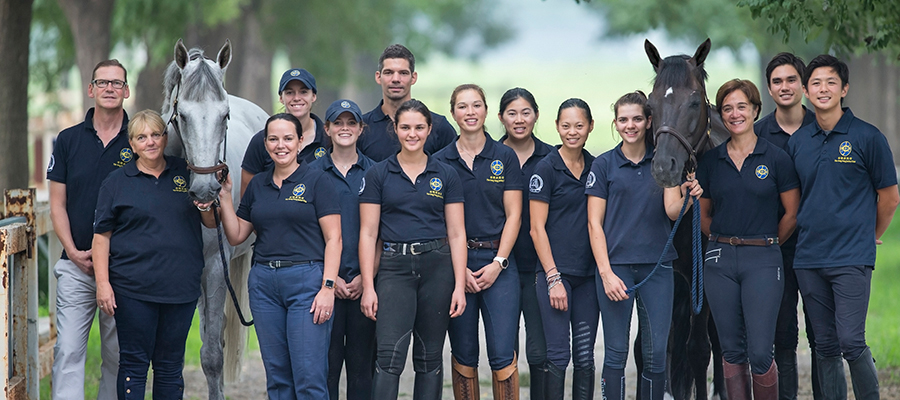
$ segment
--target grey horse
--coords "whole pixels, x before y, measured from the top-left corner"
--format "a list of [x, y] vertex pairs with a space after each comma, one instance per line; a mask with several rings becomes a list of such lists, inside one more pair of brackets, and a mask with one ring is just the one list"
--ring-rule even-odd
[[[225, 160], [235, 166], [229, 173], [235, 187], [240, 188], [241, 170], [239, 166], [252, 135], [263, 128], [268, 114], [253, 102], [226, 94], [223, 83], [224, 74], [231, 59], [231, 45], [227, 39], [214, 60], [207, 59], [202, 50], [194, 48], [188, 51], [180, 39], [175, 46], [174, 61], [166, 68], [164, 84], [166, 96], [162, 109], [162, 115], [167, 124], [169, 143], [167, 153], [187, 159], [191, 172], [189, 195], [194, 199], [207, 203], [217, 198], [221, 187], [217, 179], [218, 171], [225, 171]], [[210, 400], [224, 400], [224, 375], [235, 379], [239, 376], [240, 360], [246, 341], [246, 329], [242, 329], [231, 305], [226, 306], [227, 292], [220, 256], [216, 229], [203, 228], [205, 265], [202, 276], [202, 294], [199, 300], [202, 367], [207, 379]], [[230, 261], [230, 277], [244, 310], [246, 310], [246, 277], [249, 270], [251, 239], [234, 248], [223, 239], [225, 258]], [[232, 194], [235, 204], [239, 204], [239, 191]]]

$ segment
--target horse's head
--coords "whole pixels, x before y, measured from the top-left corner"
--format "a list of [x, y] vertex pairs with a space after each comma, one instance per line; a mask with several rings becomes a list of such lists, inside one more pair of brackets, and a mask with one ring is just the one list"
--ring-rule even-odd
[[709, 120], [709, 110], [705, 87], [706, 73], [702, 66], [710, 50], [711, 43], [708, 38], [696, 51], [692, 58], [682, 54], [661, 59], [656, 48], [649, 40], [645, 41], [645, 50], [657, 74], [652, 91], [647, 99], [652, 111], [652, 132], [654, 136], [655, 154], [652, 163], [652, 174], [657, 183], [664, 187], [672, 187], [680, 184], [686, 168], [690, 169], [695, 166], [697, 152], [708, 144], [707, 128]]
[[[191, 198], [203, 202], [208, 202], [217, 198], [221, 186], [217, 180], [217, 172], [225, 169], [223, 144], [225, 140], [230, 109], [228, 97], [223, 84], [224, 73], [231, 59], [231, 45], [228, 39], [219, 51], [215, 61], [205, 58], [202, 50], [194, 48], [188, 51], [180, 39], [175, 45], [174, 60], [166, 70], [165, 84], [167, 97], [163, 110], [163, 115], [170, 115], [168, 122], [168, 131], [172, 139], [169, 144], [176, 145], [181, 143], [183, 150], [182, 156], [187, 160], [189, 168], [192, 172], [188, 192]], [[181, 149], [172, 149], [172, 153], [177, 154]]]

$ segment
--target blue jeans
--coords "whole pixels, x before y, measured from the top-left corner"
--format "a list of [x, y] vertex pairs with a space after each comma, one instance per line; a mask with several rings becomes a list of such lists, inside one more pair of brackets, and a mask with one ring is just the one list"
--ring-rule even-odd
[[704, 272], [705, 290], [721, 344], [725, 361], [732, 364], [745, 364], [749, 361], [753, 374], [764, 374], [772, 365], [776, 324], [782, 297], [784, 284], [781, 253], [779, 246], [732, 246], [728, 244], [710, 242], [706, 251]]
[[253, 315], [262, 358], [266, 371], [268, 396], [272, 399], [304, 399], [329, 400], [327, 386], [328, 352], [332, 323], [332, 318], [322, 324], [313, 324], [312, 304], [322, 285], [324, 263], [317, 261], [287, 267], [275, 268], [257, 263], [251, 269], [248, 280], [250, 309]]
[[[499, 370], [510, 365], [515, 358], [519, 308], [519, 291], [518, 270], [511, 254], [508, 268], [501, 271], [491, 287], [479, 293], [466, 293], [466, 309], [462, 315], [450, 321], [448, 332], [453, 356], [462, 365], [470, 367], [478, 367], [479, 345], [479, 310], [483, 316], [486, 344], [491, 370]], [[474, 272], [491, 263], [496, 255], [496, 250], [488, 249], [468, 249], [468, 269]]]
[[[605, 292], [603, 284], [598, 273], [595, 277], [596, 287], [603, 325], [605, 352], [604, 366], [615, 369], [625, 369], [629, 348], [629, 337], [633, 303], [637, 300], [637, 311], [642, 340], [641, 345], [644, 363], [644, 372], [657, 373], [665, 372], [667, 346], [671, 321], [674, 286], [672, 262], [660, 266], [647, 282], [626, 300], [616, 302], [609, 299]], [[633, 265], [612, 265], [612, 271], [629, 288], [645, 279], [654, 268], [656, 264], [635, 264]]]
[[[568, 307], [565, 312], [554, 308], [550, 305], [546, 275], [542, 270], [536, 277], [536, 290], [547, 346], [547, 359], [560, 369], [565, 370], [571, 358], [576, 370], [589, 369], [594, 368], [594, 347], [599, 321], [599, 308], [596, 289], [593, 275], [584, 277], [562, 274], [562, 281], [568, 296]], [[572, 333], [570, 337], [570, 324]]]
[[197, 301], [181, 304], [169, 304], [150, 302], [134, 299], [117, 293], [115, 297], [117, 307], [114, 315], [118, 329], [120, 355], [117, 386], [118, 399], [144, 399], [148, 367], [152, 364], [154, 373], [153, 384], [153, 399], [182, 399], [184, 386], [183, 371], [186, 338], [189, 333]]
[[815, 352], [824, 357], [835, 357], [841, 355], [848, 361], [855, 361], [867, 347], [865, 336], [865, 325], [868, 307], [872, 272], [874, 268], [870, 266], [848, 266], [844, 267], [805, 269], [795, 269], [797, 278], [806, 308], [809, 313], [816, 341]]
[[330, 347], [328, 354], [329, 362], [328, 387], [330, 398], [334, 400], [338, 400], [339, 385], [341, 370], [346, 362], [347, 400], [367, 400], [371, 398], [375, 350], [375, 322], [365, 316], [362, 312], [360, 306], [360, 298], [354, 299], [336, 299], [332, 318], [333, 322]]

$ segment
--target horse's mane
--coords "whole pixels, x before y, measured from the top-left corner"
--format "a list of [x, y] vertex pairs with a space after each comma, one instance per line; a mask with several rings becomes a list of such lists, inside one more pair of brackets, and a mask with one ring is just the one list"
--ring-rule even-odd
[[178, 98], [190, 101], [199, 101], [203, 100], [220, 101], [227, 99], [227, 95], [222, 82], [222, 77], [225, 69], [219, 70], [213, 69], [206, 60], [203, 51], [198, 48], [191, 48], [188, 53], [188, 63], [183, 70], [178, 67], [174, 60], [169, 64], [165, 72], [164, 81], [164, 91], [166, 99], [163, 105], [163, 114], [167, 113], [171, 108], [173, 88], [180, 83]]
[[702, 64], [693, 68], [687, 61], [692, 57], [685, 55], [677, 55], [667, 57], [663, 60], [653, 85], [664, 85], [670, 87], [681, 87], [686, 85], [691, 79], [696, 79], [700, 84], [705, 91], [705, 85], [708, 75]]

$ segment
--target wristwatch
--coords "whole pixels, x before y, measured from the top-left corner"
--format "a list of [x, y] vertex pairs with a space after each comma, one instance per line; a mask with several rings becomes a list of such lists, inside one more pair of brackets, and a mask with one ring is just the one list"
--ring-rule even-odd
[[330, 289], [334, 289], [335, 281], [330, 279], [325, 279], [323, 283], [323, 287]]
[[508, 267], [509, 263], [508, 258], [500, 257], [493, 257], [493, 261], [497, 261], [500, 265], [501, 269], [505, 270]]

